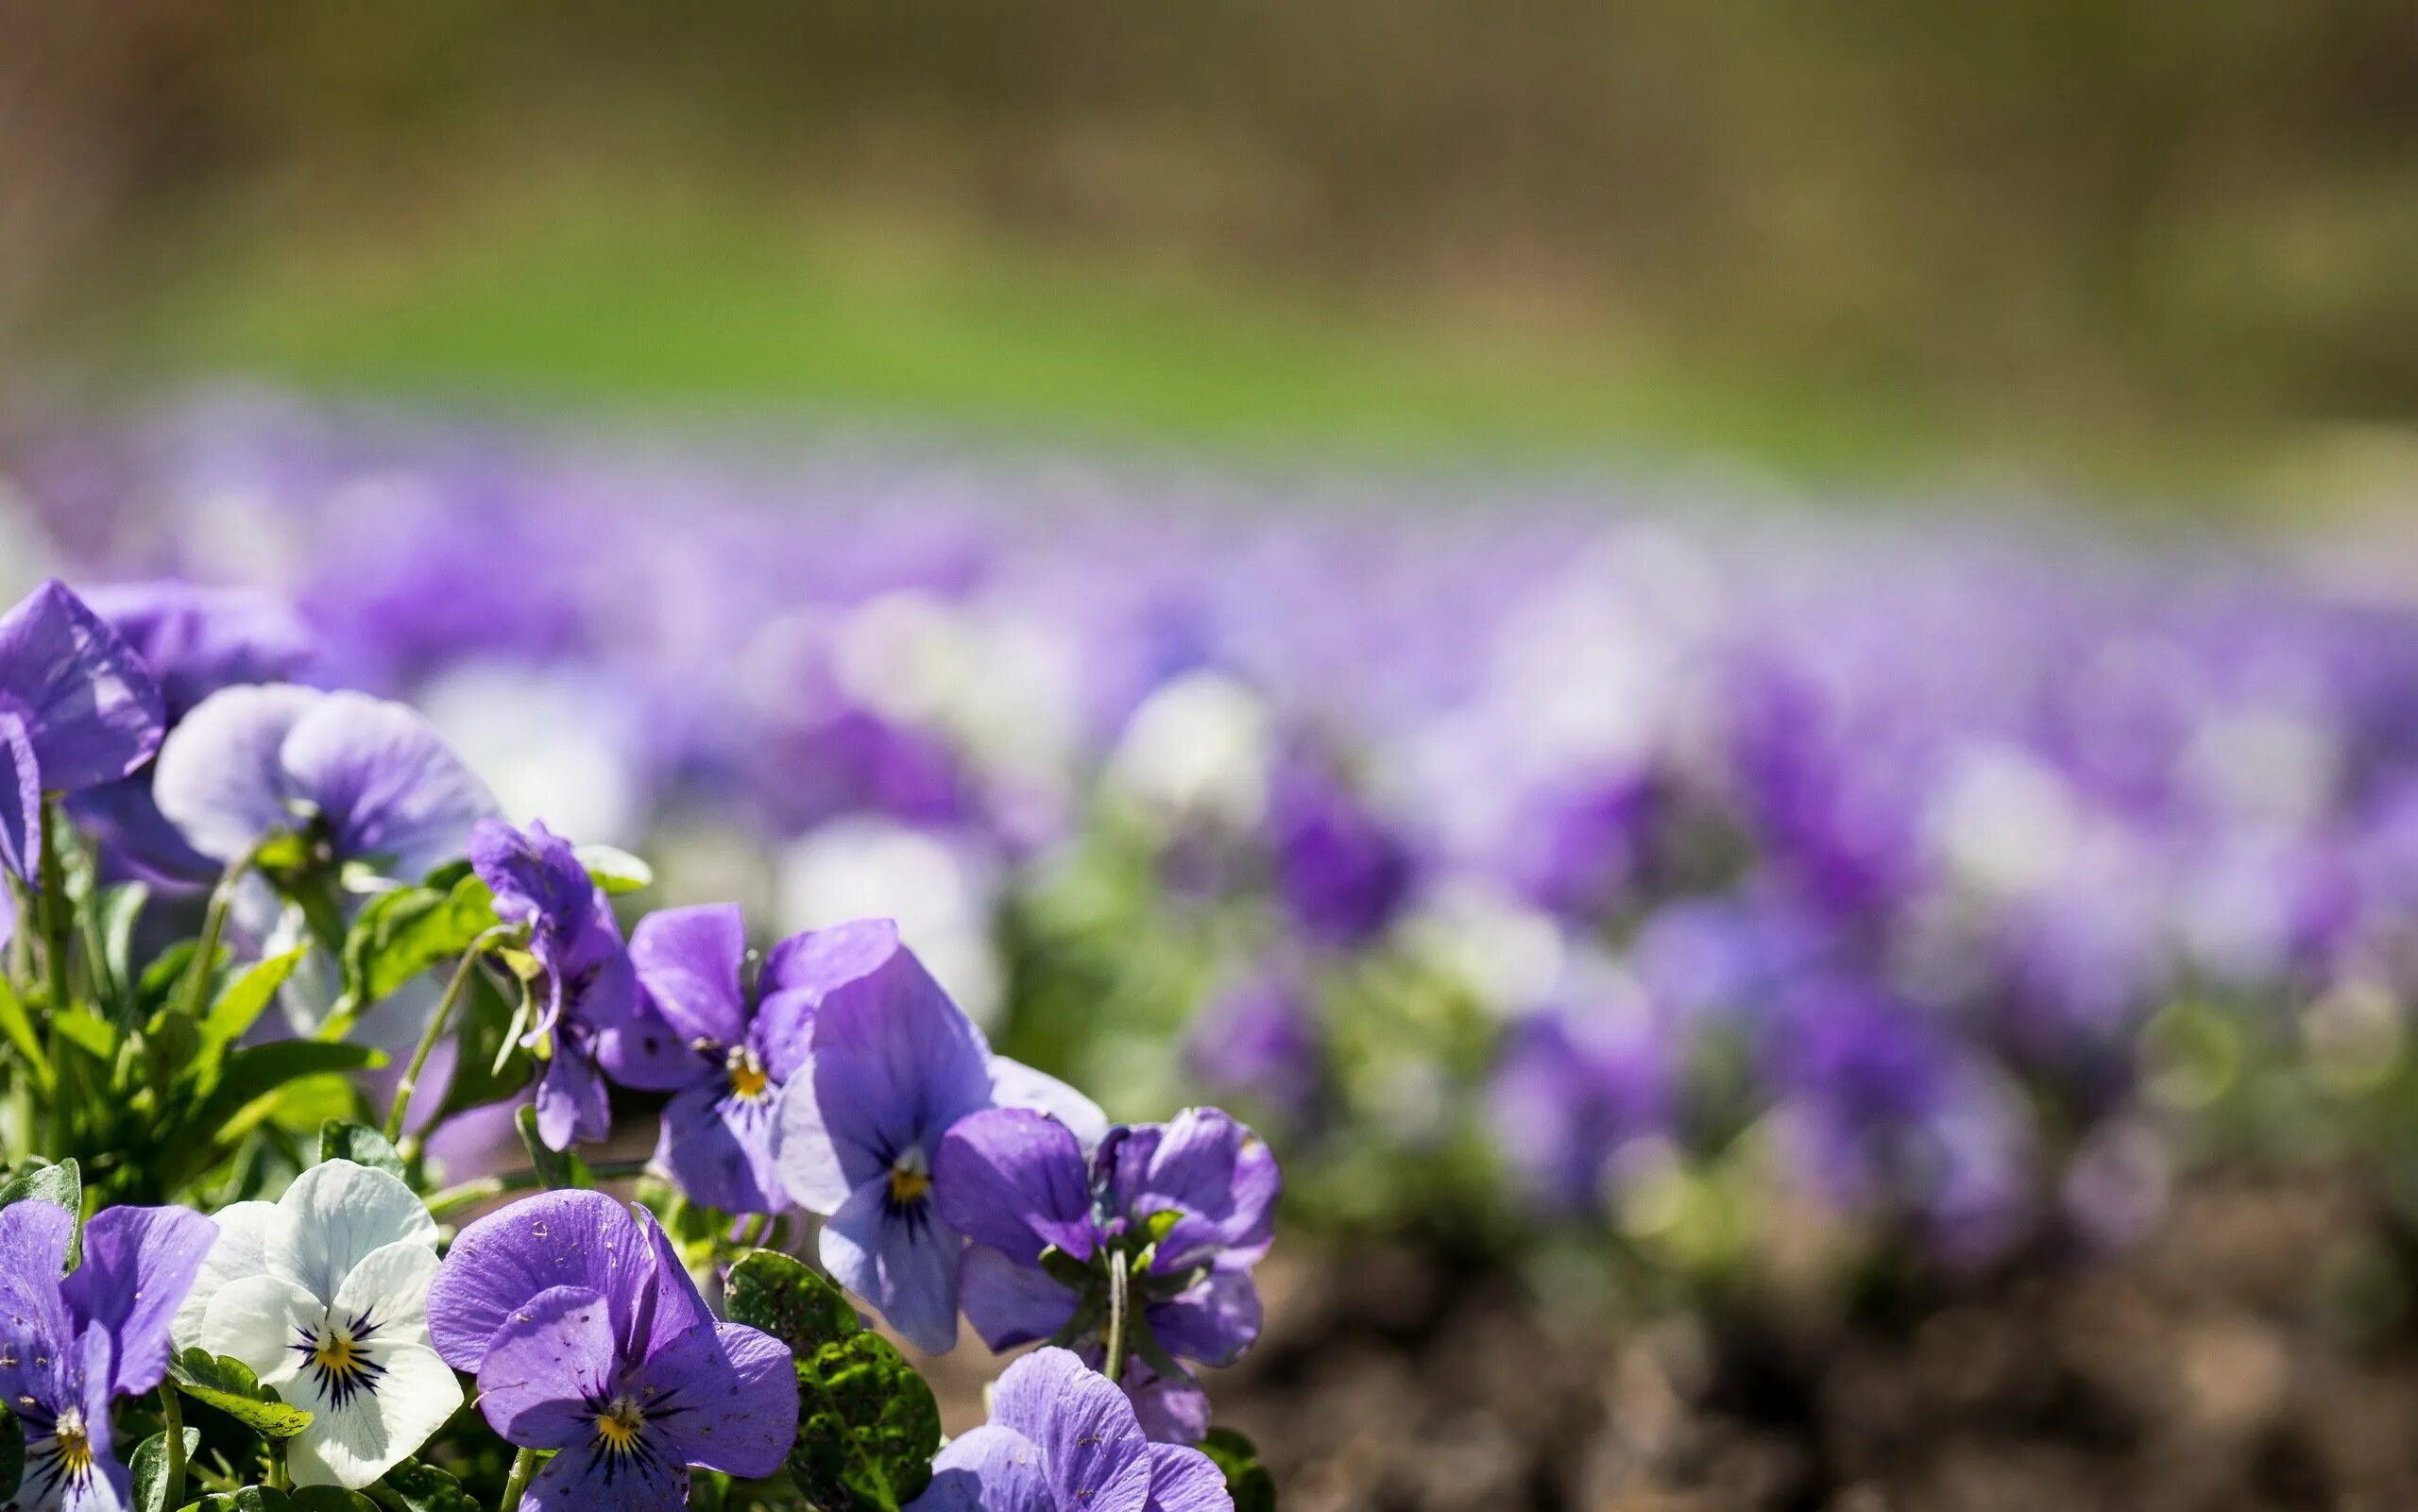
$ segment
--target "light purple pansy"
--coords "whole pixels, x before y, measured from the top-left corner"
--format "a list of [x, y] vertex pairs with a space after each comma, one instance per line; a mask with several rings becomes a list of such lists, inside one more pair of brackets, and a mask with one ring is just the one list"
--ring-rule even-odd
[[[42, 860], [42, 807], [45, 794], [73, 794], [122, 779], [150, 758], [160, 745], [165, 724], [161, 694], [147, 668], [113, 629], [62, 584], [52, 579], [0, 618], [0, 867], [32, 886], [38, 881]], [[0, 943], [14, 934], [14, 910], [5, 889], [0, 891]]]
[[311, 840], [318, 859], [332, 866], [367, 861], [388, 875], [417, 879], [439, 864], [465, 856], [474, 825], [498, 812], [492, 794], [417, 712], [402, 705], [363, 695], [281, 684], [228, 688], [204, 699], [162, 743], [153, 783], [157, 805], [197, 852], [224, 864], [247, 855], [267, 836], [297, 831]]
[[116, 1453], [110, 1411], [114, 1398], [149, 1391], [162, 1380], [170, 1353], [170, 1325], [216, 1235], [213, 1222], [182, 1208], [114, 1208], [99, 1214], [84, 1227], [82, 1264], [62, 1275], [74, 1231], [74, 1215], [47, 1202], [25, 1199], [0, 1211], [0, 1391], [24, 1427], [26, 1442], [24, 1472], [11, 1505], [20, 1512], [116, 1512], [132, 1504], [131, 1478]]
[[1105, 1134], [1105, 1121], [1095, 1104], [1060, 1081], [991, 1052], [980, 1031], [928, 974], [889, 921], [861, 921], [803, 936], [783, 966], [783, 988], [805, 994], [814, 1009], [807, 1062], [781, 1099], [775, 1160], [783, 1185], [799, 1206], [827, 1216], [820, 1240], [820, 1259], [839, 1283], [872, 1303], [905, 1337], [931, 1353], [953, 1347], [963, 1240], [941, 1215], [934, 1161], [944, 1137], [961, 1117], [996, 1106], [1043, 1107], [1065, 1122], [1072, 1139]]
[[[1261, 1307], [1250, 1271], [1269, 1247], [1281, 1178], [1271, 1151], [1250, 1130], [1218, 1110], [1188, 1109], [1166, 1124], [1115, 1129], [1089, 1157], [1071, 1130], [1045, 1113], [1003, 1107], [966, 1116], [943, 1140], [935, 1170], [943, 1218], [974, 1242], [965, 1262], [962, 1300], [967, 1318], [994, 1350], [1053, 1336], [1074, 1317], [1083, 1295], [1044, 1268], [1047, 1249], [1088, 1267], [1086, 1287], [1103, 1283], [1098, 1255], [1125, 1265], [1147, 1249], [1149, 1263], [1132, 1276], [1141, 1326], [1170, 1363], [1229, 1364], [1257, 1338]], [[1207, 1420], [1200, 1403], [1167, 1400], [1200, 1392], [1188, 1376], [1144, 1374], [1139, 1379], [1154, 1395], [1154, 1431], [1193, 1437]]]
[[539, 1134], [551, 1149], [566, 1149], [575, 1142], [603, 1140], [610, 1130], [609, 1097], [598, 1063], [600, 1042], [636, 1018], [639, 999], [636, 978], [616, 917], [570, 844], [536, 821], [525, 833], [497, 819], [485, 819], [472, 829], [468, 848], [472, 868], [493, 892], [498, 917], [530, 926], [529, 953], [538, 964], [544, 994], [543, 1011], [523, 1043], [552, 1042], [535, 1099]]
[[777, 1471], [792, 1443], [799, 1406], [790, 1347], [756, 1329], [715, 1319], [653, 1215], [591, 1191], [558, 1191], [526, 1198], [472, 1224], [454, 1243], [431, 1287], [430, 1326], [434, 1348], [452, 1368], [477, 1376], [480, 1409], [501, 1436], [521, 1448], [557, 1451], [526, 1490], [531, 1512], [653, 1512], [685, 1504], [690, 1465], [754, 1479]]
[[1125, 1395], [1069, 1351], [1047, 1347], [1013, 1362], [993, 1388], [989, 1421], [954, 1440], [935, 1458], [933, 1480], [909, 1512], [1232, 1512], [1234, 1503], [1217, 1465], [1197, 1449], [1149, 1440]]
[[659, 1032], [650, 1036], [643, 1025], [618, 1038], [607, 1059], [607, 1070], [626, 1084], [675, 1094], [663, 1113], [658, 1157], [692, 1202], [732, 1213], [774, 1213], [789, 1206], [774, 1163], [779, 1098], [805, 1062], [820, 983], [816, 966], [826, 949], [811, 934], [793, 937], [774, 948], [750, 984], [744, 918], [735, 904], [660, 909], [639, 922], [629, 950], [648, 1006], [660, 1020]]

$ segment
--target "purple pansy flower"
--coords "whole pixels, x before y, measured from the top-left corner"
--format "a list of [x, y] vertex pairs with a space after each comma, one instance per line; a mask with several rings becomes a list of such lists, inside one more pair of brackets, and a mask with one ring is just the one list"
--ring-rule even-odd
[[544, 994], [543, 1010], [524, 1043], [551, 1042], [548, 1061], [535, 1097], [539, 1133], [551, 1149], [566, 1149], [576, 1141], [602, 1141], [610, 1131], [609, 1100], [598, 1062], [602, 1040], [631, 1023], [639, 1009], [636, 979], [616, 917], [570, 844], [536, 821], [525, 833], [497, 819], [485, 819], [471, 832], [468, 854], [474, 870], [494, 892], [498, 917], [530, 926], [529, 953], [538, 965]]
[[[113, 629], [63, 585], [52, 579], [0, 618], [0, 867], [33, 887], [38, 881], [42, 858], [42, 805], [46, 794], [74, 794], [121, 779], [148, 760], [160, 745], [165, 722], [160, 692], [147, 669]], [[0, 943], [14, 932], [14, 909], [5, 889], [0, 889]]]
[[1045, 1108], [1087, 1135], [1106, 1132], [1098, 1109], [1066, 1085], [990, 1051], [979, 1030], [928, 975], [888, 921], [862, 921], [809, 934], [793, 943], [781, 973], [784, 989], [802, 993], [813, 1011], [807, 1062], [781, 1100], [775, 1161], [783, 1184], [799, 1206], [828, 1216], [819, 1242], [822, 1263], [842, 1284], [873, 1303], [906, 1338], [933, 1353], [954, 1345], [962, 1239], [942, 1215], [934, 1160], [950, 1127], [966, 1115], [999, 1104]]
[[[1054, 1336], [1081, 1317], [1087, 1336], [1105, 1319], [1113, 1266], [1126, 1270], [1137, 1320], [1130, 1335], [1158, 1399], [1200, 1391], [1179, 1362], [1228, 1365], [1257, 1338], [1261, 1305], [1249, 1271], [1269, 1248], [1281, 1179], [1271, 1151], [1250, 1130], [1218, 1110], [1187, 1109], [1166, 1124], [1117, 1128], [1088, 1158], [1072, 1130], [1038, 1112], [1002, 1107], [960, 1121], [942, 1143], [935, 1170], [944, 1219], [975, 1242], [965, 1263], [963, 1303], [968, 1319], [993, 1349]], [[1166, 1431], [1205, 1420], [1205, 1413], [1161, 1399]]]
[[1303, 756], [1281, 763], [1274, 776], [1265, 828], [1274, 854], [1277, 889], [1301, 931], [1310, 940], [1342, 948], [1363, 945], [1388, 927], [1410, 894], [1416, 874], [1410, 848], [1389, 825], [1319, 757]]
[[1234, 1503], [1216, 1464], [1197, 1449], [1149, 1440], [1125, 1395], [1067, 1350], [1047, 1348], [1016, 1360], [1003, 1372], [993, 1390], [989, 1421], [952, 1441], [935, 1459], [931, 1485], [910, 1506], [910, 1512], [1232, 1512]]
[[1516, 1028], [1491, 1087], [1490, 1113], [1497, 1142], [1523, 1185], [1544, 1204], [1562, 1212], [1584, 1210], [1600, 1200], [1622, 1147], [1662, 1127], [1667, 1114], [1669, 1076], [1660, 1037], [1645, 1025], [1622, 1023], [1618, 1015], [1555, 1010], [1534, 1015]]
[[498, 810], [491, 793], [417, 713], [404, 705], [352, 692], [333, 692], [282, 684], [229, 688], [203, 699], [162, 744], [153, 784], [157, 805], [196, 851], [223, 864], [246, 856], [271, 834], [298, 831], [312, 842], [315, 859], [334, 869], [350, 862], [371, 863], [383, 875], [417, 879], [439, 864], [465, 856], [473, 826]]
[[[102, 587], [86, 596], [91, 607], [115, 630], [151, 673], [161, 692], [166, 724], [172, 728], [203, 699], [226, 687], [288, 681], [312, 660], [315, 638], [290, 607], [274, 596], [252, 589], [199, 586], [178, 579]], [[219, 867], [187, 843], [157, 809], [147, 772], [78, 793], [69, 806], [79, 825], [105, 844], [112, 858], [167, 881], [207, 882]]]
[[163, 1377], [170, 1352], [170, 1325], [216, 1234], [214, 1223], [196, 1212], [174, 1207], [110, 1209], [85, 1225], [82, 1264], [62, 1276], [75, 1225], [74, 1215], [48, 1202], [25, 1199], [0, 1211], [0, 1391], [26, 1430], [24, 1474], [10, 1505], [20, 1512], [116, 1512], [132, 1504], [130, 1475], [115, 1454], [110, 1410], [114, 1397], [150, 1391]]
[[790, 1348], [757, 1329], [715, 1319], [653, 1215], [592, 1191], [558, 1191], [524, 1199], [474, 1223], [456, 1239], [430, 1291], [430, 1327], [434, 1347], [449, 1364], [478, 1378], [480, 1409], [499, 1434], [518, 1447], [558, 1451], [527, 1487], [530, 1512], [651, 1512], [682, 1506], [692, 1464], [748, 1478], [771, 1475], [781, 1466], [793, 1439], [799, 1406]]

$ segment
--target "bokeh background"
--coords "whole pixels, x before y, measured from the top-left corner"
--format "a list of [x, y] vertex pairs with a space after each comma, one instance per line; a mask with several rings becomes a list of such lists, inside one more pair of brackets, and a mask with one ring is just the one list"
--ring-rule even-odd
[[[1289, 1175], [1261, 1345], [1212, 1385], [1299, 1508], [2246, 1508], [2401, 1506], [2418, 1490], [2418, 17], [2389, 0], [1984, 0], [1968, 6], [1447, 0], [494, 6], [0, 2], [0, 577], [188, 577], [269, 589], [309, 632], [308, 676], [417, 700], [522, 817], [652, 856], [657, 903], [742, 898], [766, 934], [886, 911], [998, 1041], [1139, 1117], [1214, 1098], [1251, 1115]], [[937, 1363], [962, 1426], [986, 1370]]]

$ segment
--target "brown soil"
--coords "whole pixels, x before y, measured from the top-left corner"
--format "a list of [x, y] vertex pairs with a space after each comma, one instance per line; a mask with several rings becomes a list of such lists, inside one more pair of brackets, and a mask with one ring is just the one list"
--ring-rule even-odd
[[[1254, 1436], [1276, 1474], [1286, 1512], [1393, 1509], [1620, 1508], [1702, 1512], [2202, 1512], [2418, 1507], [2418, 1344], [2404, 1335], [2354, 1348], [2341, 1324], [2345, 1245], [2367, 1231], [2364, 1210], [2343, 1191], [2313, 1184], [2188, 1193], [2159, 1238], [2123, 1260], [2051, 1277], [2003, 1278], [1851, 1327], [1676, 1320], [1626, 1327], [1544, 1317], [1521, 1284], [1502, 1275], [1457, 1278], [1432, 1256], [1405, 1249], [1276, 1260], [1265, 1271], [1269, 1328], [1251, 1358], [1214, 1380], [1221, 1419]], [[961, 1355], [940, 1372], [952, 1432], [979, 1419], [983, 1361]], [[2366, 1297], [2399, 1296], [2397, 1271], [2369, 1269]]]

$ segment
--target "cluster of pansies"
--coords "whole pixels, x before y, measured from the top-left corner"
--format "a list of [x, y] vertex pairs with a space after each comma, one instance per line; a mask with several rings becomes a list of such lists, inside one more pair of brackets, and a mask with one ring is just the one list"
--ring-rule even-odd
[[[1282, 1135], [1301, 1210], [1339, 1223], [1549, 1216], [1612, 1230], [1672, 1263], [1728, 1266], [1800, 1218], [1962, 1262], [2139, 1235], [2190, 1164], [2251, 1147], [2369, 1161], [2389, 1198], [2418, 1204], [2375, 1133], [2418, 1074], [2402, 1007], [2418, 989], [2418, 593], [2390, 555], [2120, 542], [2076, 529], [1749, 509], [1719, 480], [1520, 484], [1299, 477], [1284, 484], [1052, 460], [508, 435], [241, 396], [198, 403], [135, 430], [42, 436], [8, 465], [60, 553], [117, 577], [169, 570], [231, 586], [111, 601], [111, 620], [171, 661], [189, 707], [216, 681], [277, 674], [412, 700], [490, 779], [503, 813], [648, 851], [673, 897], [735, 896], [782, 933], [892, 913], [933, 976], [1002, 1049], [1095, 1089], [1116, 1115], [1164, 1116], [1201, 1083]], [[672, 1092], [663, 1159], [687, 1175], [840, 1214], [828, 1263], [870, 1266], [881, 1183], [935, 1181], [934, 1211], [954, 1227], [933, 1131], [900, 1114], [832, 1170], [779, 1169], [780, 1130], [742, 1090], [795, 1080], [785, 960], [731, 986], [736, 923], [666, 920], [628, 951], [684, 1042], [676, 1054], [611, 1022], [626, 990], [600, 975], [519, 1032], [546, 1046], [547, 1129], [598, 1128], [615, 1085]], [[133, 747], [83, 765], [70, 810], [117, 816], [127, 867], [206, 884], [243, 826], [177, 873], [144, 793], [178, 813], [172, 740], [149, 790]], [[940, 1272], [903, 1266], [889, 1303], [947, 1317]], [[616, 960], [573, 888], [548, 929]], [[950, 1091], [961, 1114], [994, 1101], [969, 1070]], [[332, 832], [330, 852], [375, 872], [377, 854]], [[285, 752], [281, 792], [323, 781]]]
[[[1267, 1249], [1278, 1179], [1266, 1145], [1220, 1113], [1115, 1128], [1075, 1088], [998, 1053], [884, 919], [841, 921], [757, 949], [737, 906], [620, 913], [648, 875], [634, 856], [507, 823], [488, 787], [414, 708], [366, 693], [290, 683], [293, 621], [245, 597], [164, 585], [87, 600], [50, 580], [0, 619], [0, 728], [23, 803], [6, 806], [6, 975], [0, 975], [0, 1133], [15, 1166], [0, 1197], [0, 1426], [24, 1451], [6, 1505], [27, 1512], [359, 1512], [487, 1504], [549, 1512], [676, 1509], [710, 1476], [712, 1502], [854, 1512], [1050, 1506], [1218, 1512], [1266, 1474], [1211, 1415], [1192, 1366], [1228, 1363], [1259, 1330], [1249, 1268]], [[1099, 1169], [1100, 1226], [1081, 1245], [1083, 1304], [1005, 1317], [990, 1249], [1014, 1218], [1056, 1226], [1055, 1194], [981, 1160], [992, 1120], [1012, 1114]], [[927, 1352], [955, 1346], [962, 1304], [994, 1343], [1050, 1341], [1002, 1377], [992, 1423], [944, 1446], [934, 1397], [901, 1352], [863, 1324], [860, 1303]], [[437, 1147], [464, 1126], [501, 1119], [519, 1132], [519, 1156], [449, 1173]], [[654, 1157], [606, 1161], [617, 1120], [659, 1113]], [[634, 1181], [634, 1201], [595, 1189], [604, 1179]]]

